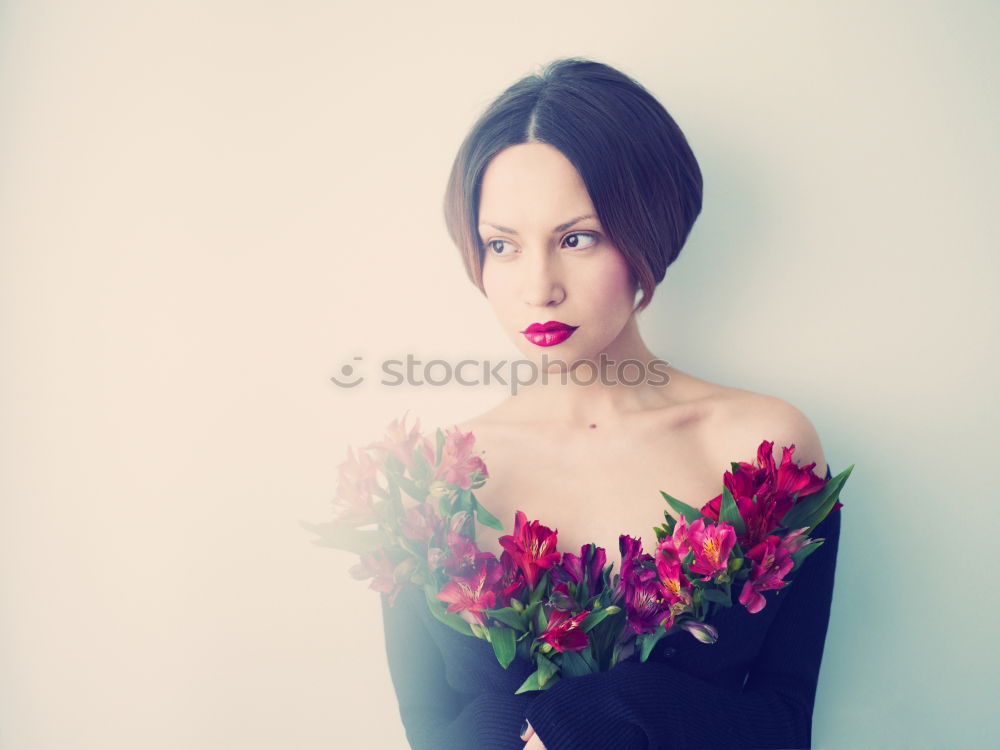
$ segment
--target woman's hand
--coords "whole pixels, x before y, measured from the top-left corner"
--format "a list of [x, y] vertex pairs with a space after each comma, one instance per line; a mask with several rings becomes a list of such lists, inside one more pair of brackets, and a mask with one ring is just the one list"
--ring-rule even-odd
[[524, 746], [524, 750], [546, 750], [545, 746], [540, 739], [535, 733], [529, 722], [526, 722], [528, 729], [521, 735], [521, 739], [527, 741], [527, 744]]

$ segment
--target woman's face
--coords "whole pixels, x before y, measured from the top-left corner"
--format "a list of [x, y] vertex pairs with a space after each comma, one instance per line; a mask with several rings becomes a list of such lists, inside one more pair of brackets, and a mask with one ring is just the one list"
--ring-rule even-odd
[[[483, 277], [484, 291], [502, 327], [524, 355], [537, 363], [545, 353], [550, 361], [570, 364], [581, 359], [592, 359], [611, 349], [633, 314], [636, 289], [624, 257], [605, 236], [584, 182], [570, 161], [557, 148], [545, 143], [525, 143], [506, 148], [491, 160], [483, 176], [479, 213], [479, 234], [484, 246]], [[524, 332], [533, 325], [552, 321], [570, 326], [573, 330], [566, 338], [566, 331], [526, 336]]]

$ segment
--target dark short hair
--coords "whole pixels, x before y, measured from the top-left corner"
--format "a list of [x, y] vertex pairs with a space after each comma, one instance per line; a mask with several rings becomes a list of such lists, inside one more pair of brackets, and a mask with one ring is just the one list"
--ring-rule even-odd
[[606, 234], [628, 262], [634, 281], [643, 292], [637, 312], [650, 303], [655, 286], [663, 279], [667, 268], [678, 256], [702, 207], [702, 178], [699, 166], [679, 126], [657, 99], [635, 80], [609, 65], [578, 57], [553, 60], [537, 74], [526, 76], [507, 88], [480, 116], [463, 142], [453, 163], [443, 204], [448, 231], [461, 253], [469, 278], [485, 294], [482, 279], [484, 247], [478, 232], [478, 215], [483, 173], [491, 159], [507, 146], [542, 141], [558, 149], [580, 173]]

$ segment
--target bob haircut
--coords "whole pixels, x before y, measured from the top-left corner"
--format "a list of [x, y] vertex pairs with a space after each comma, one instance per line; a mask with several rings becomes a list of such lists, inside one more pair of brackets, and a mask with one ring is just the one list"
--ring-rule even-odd
[[634, 312], [640, 311], [650, 304], [655, 286], [663, 279], [667, 268], [678, 256], [702, 207], [702, 178], [699, 166], [680, 128], [665, 109], [641, 84], [611, 66], [584, 58], [575, 57], [553, 60], [537, 74], [526, 76], [505, 90], [482, 114], [464, 140], [451, 169], [443, 205], [448, 232], [461, 253], [469, 277], [485, 296], [481, 273], [485, 248], [478, 231], [482, 177], [492, 157], [509, 146], [540, 141], [557, 148], [574, 166], [584, 182], [608, 238], [622, 254], [631, 271], [633, 284], [644, 293]]

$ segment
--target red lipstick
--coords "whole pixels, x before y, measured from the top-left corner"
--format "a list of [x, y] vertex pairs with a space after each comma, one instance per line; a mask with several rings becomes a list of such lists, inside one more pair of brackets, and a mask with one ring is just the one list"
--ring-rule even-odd
[[579, 326], [573, 326], [557, 321], [549, 321], [545, 323], [533, 323], [521, 332], [531, 343], [546, 347], [558, 344], [567, 339]]

